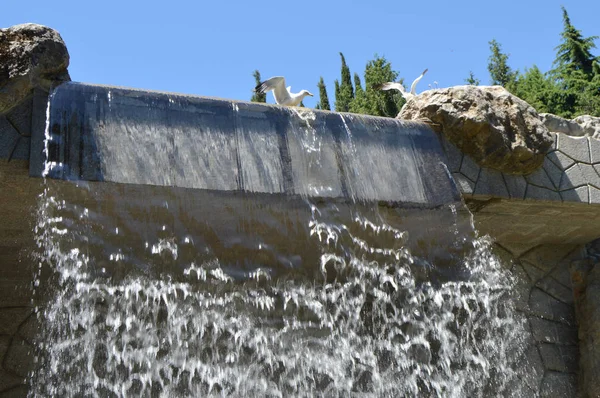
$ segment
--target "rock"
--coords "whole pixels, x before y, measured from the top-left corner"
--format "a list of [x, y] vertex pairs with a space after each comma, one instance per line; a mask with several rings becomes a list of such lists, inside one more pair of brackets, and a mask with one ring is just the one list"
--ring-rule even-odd
[[539, 115], [543, 123], [549, 131], [553, 132], [566, 134], [572, 136], [584, 136], [585, 134], [584, 130], [581, 125], [572, 120], [569, 120], [559, 116], [551, 114], [543, 113]]
[[588, 136], [596, 138], [600, 138], [600, 117], [596, 117], [588, 115], [579, 116], [571, 120], [567, 119], [551, 114], [546, 114], [542, 113], [540, 116], [542, 121], [548, 130], [552, 132], [562, 133], [571, 136]]
[[580, 389], [585, 397], [600, 397], [600, 391], [600, 349], [600, 299], [600, 264], [591, 259], [572, 262], [570, 268], [574, 294], [576, 315], [579, 326], [578, 335], [579, 339], [580, 365]]
[[48, 91], [54, 83], [70, 80], [67, 68], [69, 64], [69, 55], [64, 42], [58, 32], [45, 26], [34, 24], [21, 24], [4, 29], [0, 29], [0, 113], [5, 113], [26, 99], [36, 86]]
[[600, 138], [600, 117], [595, 117], [588, 115], [581, 115], [572, 120], [574, 122], [581, 126], [582, 130], [583, 130], [585, 135], [590, 136], [594, 138]]
[[397, 118], [429, 122], [435, 130], [444, 134], [446, 138], [481, 166], [491, 168], [509, 174], [530, 174], [542, 165], [546, 153], [553, 142], [548, 130], [541, 121], [536, 111], [528, 104], [499, 86], [476, 86], [468, 85], [426, 91], [409, 100], [402, 109]]

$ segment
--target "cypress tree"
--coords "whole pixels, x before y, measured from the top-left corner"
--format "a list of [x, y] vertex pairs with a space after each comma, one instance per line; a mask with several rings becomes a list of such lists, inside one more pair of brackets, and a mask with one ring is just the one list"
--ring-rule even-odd
[[354, 77], [355, 96], [353, 100], [350, 105], [350, 112], [354, 113], [363, 114], [368, 113], [367, 101], [366, 94], [362, 87], [361, 81], [359, 75], [355, 72]]
[[[251, 102], [255, 102], [266, 103], [266, 93], [262, 93], [254, 92], [251, 98]], [[254, 70], [253, 75], [255, 79], [255, 87], [259, 85], [261, 82], [261, 76], [259, 70]]]
[[338, 80], [336, 79], [334, 82], [335, 104], [334, 102], [335, 110], [335, 111], [339, 112], [342, 111], [338, 106], [339, 103], [338, 100], [340, 97], [340, 85]]
[[320, 99], [317, 110], [318, 109], [327, 110], [331, 110], [330, 105], [328, 97], [326, 88], [323, 77], [321, 76], [319, 81], [318, 83], [319, 95]]
[[339, 89], [339, 95], [336, 94], [336, 102], [335, 107], [337, 111], [345, 112], [349, 111], [351, 103], [354, 97], [354, 91], [352, 85], [352, 79], [351, 74], [349, 68], [346, 63], [344, 55], [340, 51], [341, 63], [341, 81]]
[[488, 59], [488, 69], [491, 79], [491, 84], [498, 85], [508, 88], [510, 84], [515, 82], [516, 78], [516, 74], [510, 67], [507, 62], [509, 55], [502, 53], [500, 44], [495, 40], [489, 42], [491, 53]]

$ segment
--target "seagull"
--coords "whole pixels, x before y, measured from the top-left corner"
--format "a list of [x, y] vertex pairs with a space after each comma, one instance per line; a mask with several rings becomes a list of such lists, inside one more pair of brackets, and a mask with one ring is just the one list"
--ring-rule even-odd
[[280, 105], [291, 106], [296, 106], [301, 103], [302, 99], [306, 96], [313, 96], [313, 94], [306, 90], [303, 90], [296, 94], [290, 93], [291, 86], [285, 87], [285, 78], [282, 76], [274, 76], [260, 83], [253, 91], [260, 93], [265, 93], [272, 90], [276, 103]]
[[381, 90], [390, 90], [394, 89], [400, 91], [401, 95], [407, 100], [415, 96], [416, 94], [416, 87], [418, 83], [423, 77], [428, 70], [429, 69], [425, 69], [420, 76], [415, 79], [412, 83], [410, 92], [407, 92], [402, 84], [397, 82], [387, 82], [375, 87]]

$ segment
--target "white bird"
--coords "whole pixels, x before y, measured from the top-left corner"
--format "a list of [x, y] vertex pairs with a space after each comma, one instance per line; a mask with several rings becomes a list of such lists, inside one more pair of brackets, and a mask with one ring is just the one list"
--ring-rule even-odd
[[428, 70], [429, 69], [425, 69], [420, 76], [415, 79], [412, 83], [410, 92], [407, 92], [402, 84], [397, 82], [387, 82], [380, 85], [377, 88], [381, 90], [390, 90], [394, 89], [399, 91], [406, 100], [410, 99], [416, 95], [416, 87], [418, 83], [423, 77]]
[[272, 90], [276, 103], [280, 105], [291, 106], [298, 106], [305, 96], [313, 96], [313, 94], [306, 90], [303, 90], [298, 93], [291, 93], [291, 86], [285, 87], [285, 78], [281, 76], [274, 76], [260, 83], [253, 91], [260, 93], [265, 93]]

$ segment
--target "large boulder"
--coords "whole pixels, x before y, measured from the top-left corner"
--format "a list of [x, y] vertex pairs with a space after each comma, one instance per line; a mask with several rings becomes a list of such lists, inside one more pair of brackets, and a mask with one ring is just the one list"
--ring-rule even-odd
[[8, 112], [12, 108], [16, 106], [24, 99], [29, 96], [33, 89], [37, 87], [49, 91], [52, 85], [61, 82], [70, 80], [67, 68], [69, 64], [69, 55], [65, 43], [57, 31], [41, 25], [33, 24], [21, 24], [4, 29], [0, 29], [0, 114]]
[[539, 117], [538, 113], [528, 104], [499, 86], [477, 86], [467, 85], [426, 91], [410, 99], [401, 110], [397, 118], [429, 122], [435, 130], [444, 134], [446, 138], [481, 166], [491, 168], [509, 174], [528, 174], [540, 167], [552, 142], [551, 136]]

